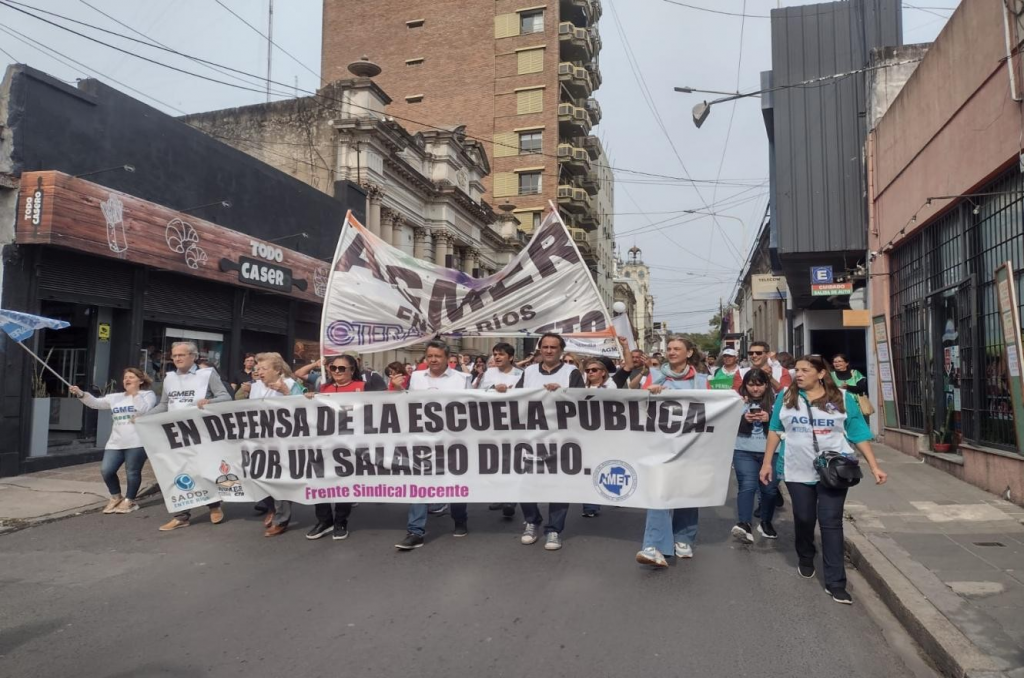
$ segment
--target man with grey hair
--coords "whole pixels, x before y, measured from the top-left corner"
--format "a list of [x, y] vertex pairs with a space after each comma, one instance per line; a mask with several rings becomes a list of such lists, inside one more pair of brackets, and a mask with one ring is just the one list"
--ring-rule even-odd
[[[171, 359], [176, 369], [166, 374], [160, 401], [147, 415], [196, 407], [202, 409], [206, 404], [214, 402], [229, 402], [233, 399], [213, 367], [199, 368], [196, 364], [198, 357], [198, 348], [195, 343], [186, 341], [172, 343], [171, 352]], [[170, 531], [189, 526], [191, 511], [186, 509], [174, 515], [170, 521], [159, 528], [160, 531]], [[209, 504], [211, 524], [219, 524], [225, 518], [219, 502]]]

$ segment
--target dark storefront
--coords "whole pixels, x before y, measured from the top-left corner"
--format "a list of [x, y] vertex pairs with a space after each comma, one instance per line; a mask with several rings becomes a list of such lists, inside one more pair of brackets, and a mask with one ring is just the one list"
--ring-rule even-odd
[[[17, 242], [3, 242], [2, 307], [66, 319], [72, 326], [59, 332], [42, 332], [30, 343], [57, 371], [84, 386], [103, 388], [128, 365], [141, 365], [156, 374], [172, 340], [191, 339], [228, 378], [248, 351], [275, 350], [290, 358], [302, 340], [315, 344], [319, 326], [319, 307], [314, 285], [322, 284], [309, 262], [325, 263], [333, 254], [347, 208], [363, 219], [366, 197], [357, 186], [341, 181], [332, 197], [99, 82], [85, 79], [75, 88], [28, 67], [10, 66], [0, 91], [0, 108], [7, 116], [0, 123], [0, 167], [11, 168], [0, 177], [0, 218], [7, 220], [0, 232], [13, 233], [18, 218]], [[3, 360], [0, 364], [0, 477], [95, 459], [97, 418], [45, 377], [38, 391], [51, 394], [50, 414], [43, 414], [33, 394], [33, 360], [0, 337]], [[61, 217], [78, 230], [46, 240], [24, 238], [22, 200], [37, 189], [39, 177], [78, 175], [93, 194], [76, 203], [44, 202], [43, 216]], [[239, 280], [240, 270], [221, 270], [221, 258], [240, 266], [241, 256], [295, 270], [308, 287], [287, 292]], [[32, 450], [33, 408], [51, 424], [45, 444]], [[281, 263], [251, 254], [250, 240], [284, 248]], [[192, 233], [169, 233], [175, 219], [199, 232], [200, 243], [191, 241]], [[114, 191], [121, 197], [124, 218], [118, 223], [115, 207], [102, 207]], [[136, 228], [149, 228], [144, 245]]]

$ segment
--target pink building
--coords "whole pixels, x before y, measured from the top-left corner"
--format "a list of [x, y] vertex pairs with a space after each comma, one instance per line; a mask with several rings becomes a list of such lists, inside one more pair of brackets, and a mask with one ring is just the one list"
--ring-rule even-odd
[[[1020, 46], [1024, 31], [1020, 18], [1008, 13], [1002, 1], [964, 0], [868, 137], [869, 249], [873, 251], [871, 294], [872, 315], [886, 315], [896, 404], [884, 424], [884, 441], [976, 485], [1024, 505], [1024, 461], [1014, 427], [1014, 410], [997, 308], [994, 269], [1010, 260], [1019, 291], [1024, 273], [1024, 175], [1021, 170], [1024, 129]], [[871, 380], [882, 403], [881, 373]], [[949, 450], [935, 453], [936, 442], [950, 444]]]

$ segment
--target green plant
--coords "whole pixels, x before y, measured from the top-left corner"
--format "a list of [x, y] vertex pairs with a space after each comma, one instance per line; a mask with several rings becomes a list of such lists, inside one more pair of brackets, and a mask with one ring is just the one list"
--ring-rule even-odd
[[948, 444], [952, 436], [952, 426], [954, 411], [951, 404], [947, 404], [944, 424], [938, 429], [932, 431], [932, 436], [934, 444]]
[[[43, 378], [44, 368], [37, 361], [33, 366], [32, 388], [31, 393], [33, 398], [47, 398], [49, 395], [45, 381]], [[52, 347], [46, 357], [45, 361], [47, 363], [53, 351]]]

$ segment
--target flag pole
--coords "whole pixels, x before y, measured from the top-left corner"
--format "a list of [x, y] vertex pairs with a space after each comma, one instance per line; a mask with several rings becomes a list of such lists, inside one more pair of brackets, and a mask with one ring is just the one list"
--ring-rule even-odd
[[54, 370], [44, 361], [30, 349], [21, 342], [15, 342], [27, 352], [47, 370], [55, 376], [70, 389], [74, 386], [68, 382], [59, 374]]

